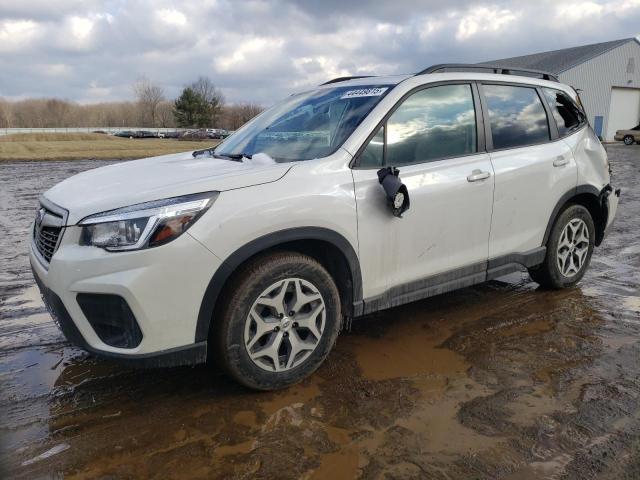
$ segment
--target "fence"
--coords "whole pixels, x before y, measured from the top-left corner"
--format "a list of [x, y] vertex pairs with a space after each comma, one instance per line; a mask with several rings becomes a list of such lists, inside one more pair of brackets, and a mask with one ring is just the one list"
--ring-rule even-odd
[[67, 128], [0, 128], [0, 136], [4, 135], [24, 133], [89, 133], [99, 131], [106, 132], [112, 134], [121, 131], [136, 131], [141, 130], [156, 133], [179, 132], [183, 132], [190, 129], [178, 128], [161, 128], [139, 127], [69, 127]]

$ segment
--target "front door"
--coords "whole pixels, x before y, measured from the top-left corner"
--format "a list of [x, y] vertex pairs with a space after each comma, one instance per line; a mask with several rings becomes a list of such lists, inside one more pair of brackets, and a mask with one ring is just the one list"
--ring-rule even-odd
[[[485, 275], [492, 207], [494, 178], [489, 155], [479, 152], [476, 109], [478, 102], [471, 84], [455, 83], [427, 87], [414, 92], [401, 102], [359, 155], [353, 172], [358, 212], [359, 253], [365, 282], [365, 308], [368, 312], [367, 298], [384, 301], [393, 305], [413, 300], [422, 290], [442, 284], [451, 286], [467, 277], [477, 280]], [[401, 179], [408, 189], [411, 207], [401, 218], [394, 217], [386, 204], [384, 191], [378, 183], [377, 170], [387, 166], [398, 166]]]

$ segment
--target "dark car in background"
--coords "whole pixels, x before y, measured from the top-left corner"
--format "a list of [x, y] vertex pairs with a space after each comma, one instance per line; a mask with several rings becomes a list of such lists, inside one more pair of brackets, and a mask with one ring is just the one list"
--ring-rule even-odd
[[139, 138], [143, 139], [148, 138], [159, 138], [158, 134], [153, 132], [149, 131], [140, 130], [135, 132], [136, 133], [135, 138]]
[[135, 136], [135, 132], [126, 130], [127, 131], [120, 131], [115, 133], [114, 136], [125, 138], [134, 138]]
[[115, 132], [114, 136], [133, 139], [134, 138], [140, 139], [151, 138], [159, 138], [158, 134], [150, 131], [140, 130], [136, 131], [124, 130], [126, 131]]

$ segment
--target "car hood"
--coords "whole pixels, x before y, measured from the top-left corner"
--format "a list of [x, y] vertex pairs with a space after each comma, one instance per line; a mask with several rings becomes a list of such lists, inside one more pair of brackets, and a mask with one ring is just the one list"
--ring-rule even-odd
[[46, 199], [69, 211], [67, 224], [72, 225], [88, 215], [143, 202], [183, 195], [208, 191], [223, 191], [276, 181], [282, 178], [293, 165], [287, 163], [262, 165], [256, 163], [220, 159], [204, 154], [194, 158], [190, 152], [175, 154], [124, 162], [94, 169], [73, 176], [56, 185], [44, 193]]

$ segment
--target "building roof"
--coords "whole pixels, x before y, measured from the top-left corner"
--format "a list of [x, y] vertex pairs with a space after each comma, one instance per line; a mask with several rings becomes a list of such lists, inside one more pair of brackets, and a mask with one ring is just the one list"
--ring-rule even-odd
[[618, 40], [563, 49], [490, 61], [481, 63], [494, 65], [534, 69], [541, 70], [556, 74], [561, 73], [620, 46], [629, 42], [634, 41], [640, 43], [636, 38], [627, 38]]

